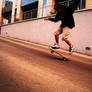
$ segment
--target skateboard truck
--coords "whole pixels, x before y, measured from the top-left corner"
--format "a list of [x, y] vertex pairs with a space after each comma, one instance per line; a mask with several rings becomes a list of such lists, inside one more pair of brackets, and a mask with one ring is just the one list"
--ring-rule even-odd
[[50, 50], [51, 54], [55, 53], [62, 57], [61, 60], [66, 61], [67, 60], [64, 56], [59, 53], [60, 52], [54, 51], [57, 49], [50, 48], [51, 52]]

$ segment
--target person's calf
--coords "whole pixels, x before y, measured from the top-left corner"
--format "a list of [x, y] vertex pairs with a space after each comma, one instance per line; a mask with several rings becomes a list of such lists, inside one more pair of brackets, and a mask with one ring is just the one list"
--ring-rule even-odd
[[71, 42], [69, 41], [71, 40], [64, 40], [69, 46], [70, 48], [72, 46]]
[[69, 48], [69, 53], [72, 53], [74, 50], [74, 48], [70, 41], [71, 40], [63, 40], [68, 44]]
[[59, 36], [57, 35], [55, 35], [55, 40], [58, 45], [59, 45]]

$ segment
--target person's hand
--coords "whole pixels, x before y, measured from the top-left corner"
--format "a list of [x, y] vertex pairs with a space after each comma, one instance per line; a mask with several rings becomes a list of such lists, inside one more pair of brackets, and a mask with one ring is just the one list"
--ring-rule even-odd
[[49, 20], [49, 18], [44, 18], [44, 20]]

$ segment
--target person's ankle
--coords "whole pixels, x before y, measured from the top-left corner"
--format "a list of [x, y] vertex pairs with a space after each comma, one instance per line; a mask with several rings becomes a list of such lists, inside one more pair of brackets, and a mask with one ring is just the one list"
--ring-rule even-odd
[[68, 46], [71, 47], [73, 47], [73, 45]]
[[59, 43], [56, 43], [56, 45], [59, 45]]

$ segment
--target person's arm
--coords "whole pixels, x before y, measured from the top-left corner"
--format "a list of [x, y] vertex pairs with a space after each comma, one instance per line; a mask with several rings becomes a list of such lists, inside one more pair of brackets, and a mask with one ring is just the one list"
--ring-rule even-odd
[[58, 22], [60, 19], [60, 15], [57, 13], [55, 17], [56, 18], [47, 18], [51, 21], [54, 22]]
[[53, 22], [58, 22], [60, 19], [60, 15], [58, 14], [56, 14], [55, 18], [46, 18], [43, 20], [49, 20]]

